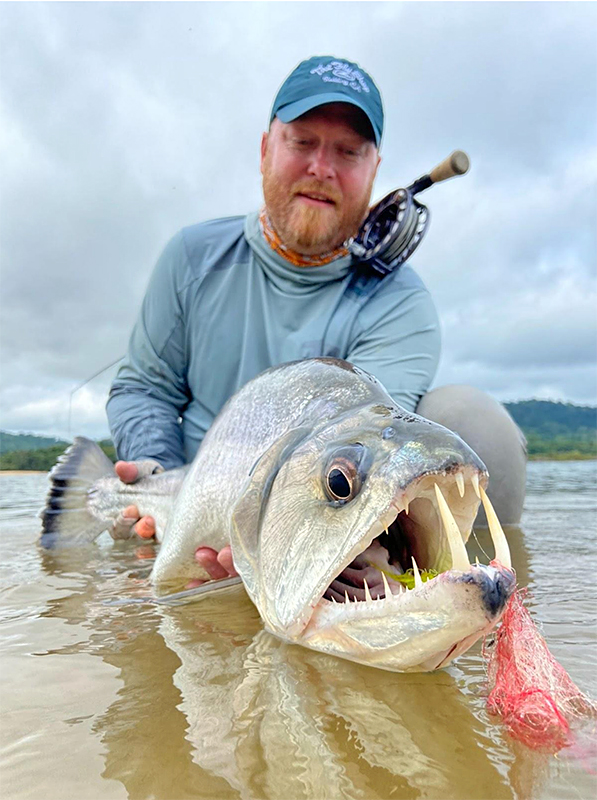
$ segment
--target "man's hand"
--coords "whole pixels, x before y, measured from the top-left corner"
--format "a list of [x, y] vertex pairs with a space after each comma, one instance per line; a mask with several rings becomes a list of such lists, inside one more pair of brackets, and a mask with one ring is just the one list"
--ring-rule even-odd
[[[138, 509], [134, 504], [125, 508], [119, 515], [110, 533], [114, 539], [128, 539], [134, 534], [144, 539], [151, 539], [155, 534], [155, 520], [150, 516], [141, 517]], [[163, 467], [156, 460], [148, 459], [141, 461], [118, 461], [115, 465], [115, 471], [118, 477], [125, 483], [132, 484], [144, 477], [165, 471]]]
[[[125, 508], [119, 515], [110, 534], [115, 539], [128, 539], [134, 534], [143, 539], [149, 539], [155, 536], [155, 522], [152, 516], [145, 516], [141, 517], [138, 509], [134, 504]], [[208, 547], [201, 546], [196, 549], [195, 558], [198, 564], [203, 567], [213, 581], [238, 575], [234, 567], [230, 545], [226, 545], [220, 552]], [[155, 460], [147, 460], [134, 462], [118, 461], [115, 465], [115, 471], [118, 477], [125, 483], [131, 484], [144, 477], [164, 471], [163, 467]], [[206, 580], [193, 580], [188, 584], [188, 588], [204, 584]]]
[[[199, 546], [195, 552], [195, 559], [199, 565], [203, 567], [209, 575], [211, 580], [219, 580], [224, 578], [233, 577], [238, 575], [234, 567], [230, 545], [227, 545], [219, 552], [209, 547]], [[194, 579], [187, 584], [187, 588], [193, 588], [206, 582], [206, 580]]]

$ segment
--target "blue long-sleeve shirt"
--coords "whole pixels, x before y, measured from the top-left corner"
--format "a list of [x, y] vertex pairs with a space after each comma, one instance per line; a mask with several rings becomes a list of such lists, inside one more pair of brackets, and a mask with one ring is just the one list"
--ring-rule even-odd
[[119, 457], [128, 460], [154, 458], [168, 469], [190, 461], [219, 411], [234, 392], [266, 368], [297, 359], [326, 355], [347, 359], [376, 376], [399, 404], [412, 411], [433, 380], [439, 359], [440, 335], [437, 315], [429, 293], [416, 273], [406, 264], [363, 292], [351, 282], [351, 256], [346, 256], [320, 267], [295, 267], [268, 247], [259, 226], [258, 214], [215, 220], [184, 228], [169, 242], [157, 263], [130, 339], [128, 354], [112, 386], [106, 410]]

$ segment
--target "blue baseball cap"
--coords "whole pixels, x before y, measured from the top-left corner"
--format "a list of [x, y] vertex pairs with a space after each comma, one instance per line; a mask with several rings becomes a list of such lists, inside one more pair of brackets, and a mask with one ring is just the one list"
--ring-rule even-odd
[[325, 104], [337, 102], [349, 103], [363, 111], [371, 124], [378, 148], [382, 139], [384, 117], [383, 106], [380, 93], [372, 78], [357, 64], [331, 56], [311, 57], [300, 63], [285, 80], [275, 97], [269, 123], [277, 116], [284, 123], [291, 122], [312, 109]]

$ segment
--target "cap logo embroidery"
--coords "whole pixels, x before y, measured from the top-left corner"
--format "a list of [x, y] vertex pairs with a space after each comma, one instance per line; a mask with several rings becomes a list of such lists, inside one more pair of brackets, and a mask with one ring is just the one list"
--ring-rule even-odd
[[358, 70], [351, 67], [346, 62], [333, 61], [328, 64], [320, 64], [309, 72], [312, 74], [316, 74], [320, 76], [324, 82], [329, 82], [338, 83], [351, 88], [359, 93], [362, 91], [367, 93], [371, 92], [362, 73]]

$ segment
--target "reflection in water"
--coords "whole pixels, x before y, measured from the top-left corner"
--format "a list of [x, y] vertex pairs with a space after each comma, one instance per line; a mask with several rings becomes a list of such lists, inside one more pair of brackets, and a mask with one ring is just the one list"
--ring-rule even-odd
[[[52, 603], [47, 613], [71, 619], [92, 618], [94, 632], [85, 646], [117, 669], [124, 684], [116, 700], [93, 724], [107, 748], [104, 778], [122, 781], [130, 798], [157, 797], [338, 798], [476, 797], [481, 780], [484, 797], [503, 798], [517, 796], [504, 768], [509, 755], [496, 730], [490, 729], [471, 712], [468, 701], [449, 671], [426, 675], [399, 675], [376, 670], [282, 643], [262, 630], [258, 615], [240, 587], [219, 597], [176, 608], [101, 605], [97, 600], [98, 587], [90, 580], [80, 591]], [[104, 596], [131, 594], [122, 573], [115, 573], [113, 563], [103, 570], [112, 574], [99, 593]]]
[[[294, 798], [308, 800], [323, 798], [550, 798], [590, 796], [594, 785], [581, 760], [556, 761], [526, 750], [505, 737], [500, 724], [486, 716], [483, 693], [484, 675], [478, 646], [442, 673], [401, 675], [383, 672], [283, 643], [263, 631], [258, 615], [241, 588], [182, 607], [106, 604], [116, 598], [139, 598], [150, 593], [147, 579], [153, 547], [134, 550], [126, 543], [40, 554], [29, 544], [20, 558], [14, 526], [3, 535], [3, 563], [13, 568], [9, 581], [3, 583], [6, 619], [24, 615], [22, 624], [51, 626], [32, 636], [26, 653], [37, 652], [48, 676], [72, 671], [74, 698], [64, 698], [63, 682], [55, 691], [51, 679], [44, 687], [50, 712], [85, 744], [93, 736], [101, 745], [101, 767], [83, 774], [76, 791], [65, 792], [60, 773], [36, 772], [37, 796], [122, 797], [173, 800], [177, 798]], [[520, 585], [534, 584], [536, 610], [561, 628], [547, 641], [581, 686], [590, 690], [594, 652], [577, 648], [580, 676], [562, 656], [562, 651], [583, 640], [591, 625], [568, 627], [568, 615], [592, 619], [592, 606], [575, 596], [573, 605], [553, 606], [553, 593], [561, 597], [564, 589], [548, 566], [560, 534], [542, 511], [544, 498], [529, 522], [507, 532]], [[5, 758], [14, 774], [12, 797], [32, 797], [28, 777], [41, 745], [32, 746], [14, 721], [10, 734], [18, 740], [24, 766]], [[494, 554], [489, 535], [482, 529], [468, 551], [483, 561]], [[93, 699], [84, 722], [80, 691], [86, 672]], [[29, 662], [16, 660], [8, 684], [28, 692], [17, 671]], [[593, 545], [576, 530], [581, 558]], [[100, 662], [107, 677], [100, 682], [88, 659]]]
[[181, 663], [174, 678], [183, 698], [181, 707], [189, 721], [188, 737], [193, 747], [193, 758], [202, 769], [220, 775], [244, 797], [350, 798], [369, 797], [473, 797], [481, 776], [489, 797], [511, 797], [511, 791], [486, 753], [493, 745], [476, 723], [451, 675], [394, 675], [282, 643], [265, 632], [258, 631], [248, 646], [235, 645], [233, 631], [213, 631], [220, 644], [217, 650], [210, 636], [199, 643], [193, 626], [197, 619], [170, 609], [165, 612], [160, 629], [169, 648], [178, 653]]

